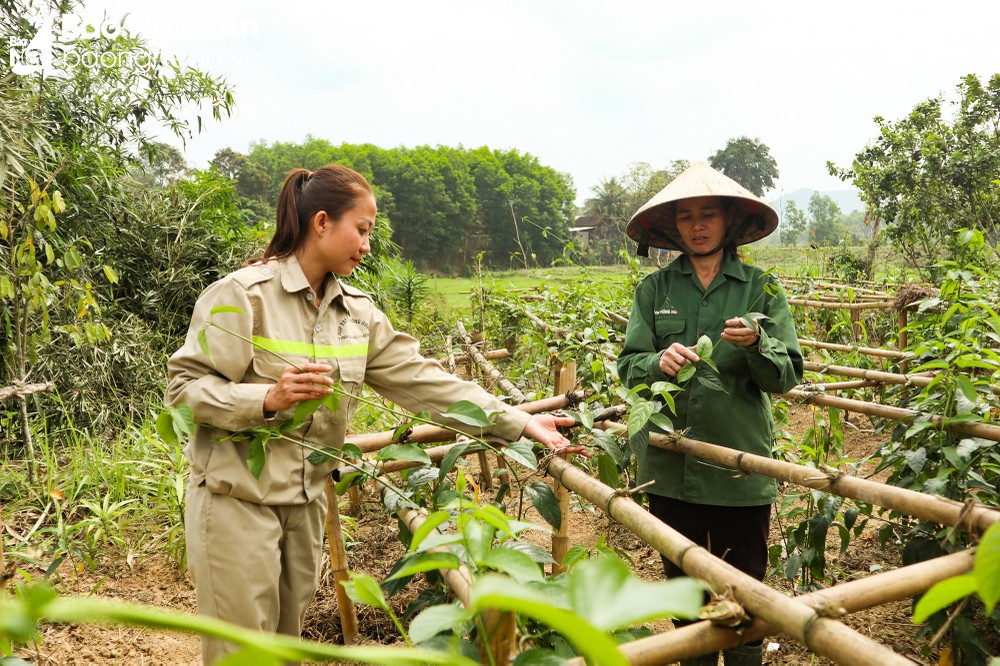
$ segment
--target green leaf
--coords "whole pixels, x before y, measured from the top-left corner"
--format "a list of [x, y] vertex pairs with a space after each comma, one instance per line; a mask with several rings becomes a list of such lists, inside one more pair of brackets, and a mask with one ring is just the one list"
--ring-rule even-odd
[[613, 488], [620, 488], [619, 468], [614, 459], [609, 455], [602, 452], [597, 455], [598, 474], [599, 480], [606, 485]]
[[670, 433], [674, 431], [673, 425], [671, 419], [665, 414], [661, 412], [655, 412], [649, 416], [649, 422], [665, 432]]
[[633, 575], [622, 561], [611, 557], [600, 557], [582, 562], [567, 575], [567, 591], [571, 610], [601, 631], [609, 631], [663, 617], [691, 618], [696, 614], [702, 603], [704, 587], [693, 579], [682, 578], [658, 582], [646, 582]]
[[448, 511], [440, 510], [432, 513], [426, 517], [420, 527], [413, 533], [409, 550], [411, 552], [415, 552], [425, 538], [432, 534], [437, 527], [450, 520], [451, 516]]
[[557, 654], [551, 650], [539, 648], [532, 648], [519, 653], [513, 662], [512, 666], [567, 666], [571, 663], [570, 660]]
[[209, 315], [215, 315], [221, 313], [234, 313], [244, 315], [248, 314], [243, 310], [235, 306], [223, 305], [222, 306], [218, 306], [211, 309]]
[[348, 595], [354, 602], [389, 611], [389, 607], [377, 581], [372, 577], [363, 573], [358, 573], [350, 572], [351, 580], [343, 582], [343, 586]]
[[711, 390], [718, 391], [728, 394], [728, 393], [716, 375], [705, 372], [697, 373], [696, 380], [702, 385]]
[[443, 604], [428, 607], [414, 618], [409, 627], [410, 639], [416, 643], [421, 643], [428, 640], [438, 634], [446, 631], [450, 631], [471, 619], [468, 612], [460, 606], [448, 604]]
[[541, 564], [552, 563], [555, 561], [549, 552], [542, 548], [534, 544], [528, 543], [523, 541], [509, 540], [504, 543], [501, 547], [521, 552], [527, 555], [534, 561]]
[[398, 460], [416, 462], [429, 465], [431, 464], [431, 460], [426, 452], [415, 444], [389, 445], [379, 450], [375, 459], [384, 461], [393, 460]]
[[479, 579], [473, 587], [469, 611], [478, 612], [487, 609], [508, 610], [531, 618], [550, 627], [563, 636], [587, 659], [603, 666], [627, 666], [628, 662], [618, 651], [615, 642], [600, 630], [577, 617], [566, 609], [554, 607], [542, 592], [518, 584], [506, 576], [486, 575]]
[[537, 459], [532, 449], [532, 445], [529, 441], [523, 440], [507, 443], [503, 448], [502, 452], [505, 458], [512, 460], [530, 469], [534, 470], [537, 465]]
[[653, 401], [643, 400], [639, 400], [630, 408], [627, 423], [627, 428], [628, 436], [630, 439], [643, 430], [649, 420], [651, 415], [657, 411], [657, 405]]
[[246, 647], [234, 653], [230, 653], [221, 659], [213, 662], [214, 666], [282, 666], [285, 661], [271, 653], [251, 647]]
[[459, 569], [462, 563], [458, 556], [449, 552], [421, 552], [409, 556], [399, 569], [386, 580], [391, 580], [411, 576], [418, 573], [443, 569]]
[[203, 328], [198, 332], [197, 339], [200, 348], [210, 362], [215, 366], [215, 363], [212, 357], [211, 349], [207, 339], [207, 328]]
[[467, 443], [458, 443], [451, 446], [442, 458], [438, 479], [444, 479], [449, 472], [453, 469], [458, 460], [471, 446]]
[[955, 377], [956, 382], [963, 395], [969, 402], [974, 403], [977, 401], [977, 392], [975, 386], [968, 376], [961, 374], [957, 374]]
[[542, 481], [536, 481], [524, 487], [525, 493], [540, 514], [549, 524], [558, 529], [562, 521], [562, 517], [558, 500], [550, 487]]
[[986, 615], [990, 615], [1000, 599], [1000, 523], [994, 523], [985, 533], [977, 548], [973, 571], [973, 575], [977, 582], [977, 592], [986, 605]]
[[172, 446], [178, 446], [179, 440], [173, 426], [173, 418], [169, 411], [164, 410], [157, 416], [156, 423], [156, 429], [161, 439], [166, 443]]
[[247, 465], [250, 471], [256, 479], [260, 479], [266, 460], [266, 444], [270, 438], [268, 433], [259, 433], [253, 437], [249, 445]]
[[320, 450], [311, 452], [307, 459], [312, 465], [322, 465], [334, 459], [333, 456], [339, 455], [340, 451], [334, 447], [324, 447]]
[[318, 409], [322, 402], [320, 399], [302, 400], [296, 404], [292, 417], [293, 429], [297, 429], [306, 423], [306, 420]]
[[908, 467], [914, 472], [918, 474], [921, 473], [926, 463], [927, 457], [927, 452], [926, 448], [922, 447], [914, 451], [903, 451], [903, 456]]
[[697, 370], [697, 363], [689, 363], [681, 367], [676, 376], [676, 379], [681, 383], [685, 382], [693, 376]]
[[110, 284], [118, 284], [120, 280], [119, 276], [115, 269], [109, 265], [105, 264], [101, 266], [106, 278]]
[[976, 588], [976, 578], [970, 574], [948, 578], [935, 584], [920, 598], [915, 607], [913, 615], [914, 624], [924, 622], [929, 617], [938, 611], [963, 598], [975, 592]]
[[52, 193], [52, 206], [55, 213], [60, 214], [64, 212], [66, 207], [65, 202], [62, 195], [60, 191], [57, 190]]
[[491, 568], [507, 574], [520, 583], [526, 583], [543, 580], [543, 576], [539, 566], [530, 556], [518, 551], [505, 548], [495, 548], [487, 551], [484, 557], [476, 563]]
[[568, 570], [573, 568], [579, 562], [588, 559], [589, 555], [589, 550], [582, 546], [577, 545], [570, 548], [565, 555], [561, 564], [564, 569]]
[[467, 425], [483, 428], [491, 426], [492, 422], [488, 414], [479, 406], [467, 400], [461, 400], [452, 404], [443, 416]]
[[695, 352], [701, 360], [710, 360], [713, 352], [713, 344], [711, 338], [705, 334], [699, 337], [696, 345]]

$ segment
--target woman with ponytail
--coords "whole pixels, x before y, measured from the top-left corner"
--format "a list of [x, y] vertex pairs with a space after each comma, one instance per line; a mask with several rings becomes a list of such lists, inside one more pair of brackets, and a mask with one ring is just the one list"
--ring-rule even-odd
[[[301, 168], [288, 174], [278, 200], [275, 233], [261, 258], [208, 287], [198, 299], [185, 343], [170, 359], [165, 404], [190, 406], [198, 426], [185, 452], [191, 469], [185, 512], [189, 569], [195, 582], [199, 613], [260, 630], [298, 636], [319, 581], [325, 513], [324, 485], [335, 463], [311, 464], [308, 450], [282, 439], [267, 444], [267, 460], [258, 480], [248, 469], [249, 442], [233, 433], [289, 420], [300, 401], [326, 397], [337, 383], [344, 393], [335, 412], [319, 409], [292, 436], [340, 448], [357, 402], [351, 399], [365, 383], [389, 400], [415, 412], [430, 411], [438, 421], [451, 404], [464, 398], [499, 414], [489, 432], [511, 442], [525, 435], [555, 450], [570, 444], [555, 427], [572, 425], [572, 418], [528, 414], [511, 409], [477, 385], [457, 379], [434, 361], [421, 357], [417, 340], [396, 330], [366, 294], [342, 282], [370, 251], [369, 242], [378, 211], [370, 185], [360, 173], [335, 164], [311, 172]], [[203, 662], [211, 663], [235, 650], [235, 646], [217, 639], [202, 639]]]

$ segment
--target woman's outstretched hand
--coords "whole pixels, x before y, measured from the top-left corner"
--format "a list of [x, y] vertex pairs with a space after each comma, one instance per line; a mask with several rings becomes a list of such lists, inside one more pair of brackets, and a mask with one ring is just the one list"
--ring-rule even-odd
[[544, 414], [534, 414], [524, 428], [523, 435], [543, 444], [548, 449], [560, 453], [581, 453], [590, 458], [585, 446], [572, 446], [569, 440], [559, 432], [558, 427], [569, 427], [577, 424], [573, 417], [559, 416]]

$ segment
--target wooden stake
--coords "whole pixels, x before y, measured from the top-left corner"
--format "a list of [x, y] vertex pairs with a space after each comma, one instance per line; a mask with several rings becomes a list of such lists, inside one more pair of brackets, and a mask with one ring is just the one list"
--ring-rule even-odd
[[485, 490], [492, 490], [493, 486], [492, 473], [489, 461], [485, 450], [477, 453], [481, 474], [481, 482]]
[[483, 635], [479, 642], [480, 663], [495, 666], [509, 666], [517, 652], [516, 627], [515, 613], [493, 609], [484, 609], [480, 615], [482, 624], [481, 628]]
[[342, 584], [349, 580], [347, 554], [341, 526], [338, 497], [331, 478], [324, 487], [327, 500], [327, 512], [326, 523], [332, 573], [334, 580], [335, 591], [341, 622], [342, 631], [345, 645], [349, 645], [357, 641], [358, 635], [358, 628], [356, 610], [353, 602], [347, 594]]
[[814, 652], [838, 663], [912, 666], [911, 662], [883, 646], [834, 620], [823, 617], [807, 605], [783, 595], [712, 555], [658, 520], [633, 501], [630, 497], [617, 495], [614, 490], [558, 457], [549, 459], [548, 471], [570, 489], [578, 493], [627, 527], [643, 540], [680, 567], [690, 576], [706, 581], [716, 590], [731, 590], [734, 598], [755, 615], [807, 646]]
[[361, 497], [361, 493], [362, 487], [359, 485], [353, 485], [348, 488], [348, 501], [347, 514], [353, 517], [357, 517], [360, 513]]
[[[902, 307], [899, 311], [899, 329], [897, 346], [901, 350], [905, 350], [908, 344], [908, 332], [906, 329], [907, 325], [908, 311], [908, 307]], [[908, 368], [908, 361], [904, 359], [900, 362], [899, 367], [901, 373], [905, 373]]]

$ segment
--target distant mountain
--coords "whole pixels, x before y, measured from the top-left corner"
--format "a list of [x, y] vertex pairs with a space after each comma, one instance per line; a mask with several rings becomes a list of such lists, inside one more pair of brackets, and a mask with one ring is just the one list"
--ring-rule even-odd
[[[864, 211], [864, 206], [856, 189], [820, 191], [820, 194], [830, 197], [835, 201], [845, 215], [855, 211]], [[815, 190], [807, 188], [801, 188], [768, 201], [782, 215], [784, 207], [790, 199], [801, 210], [808, 213], [808, 203]]]

